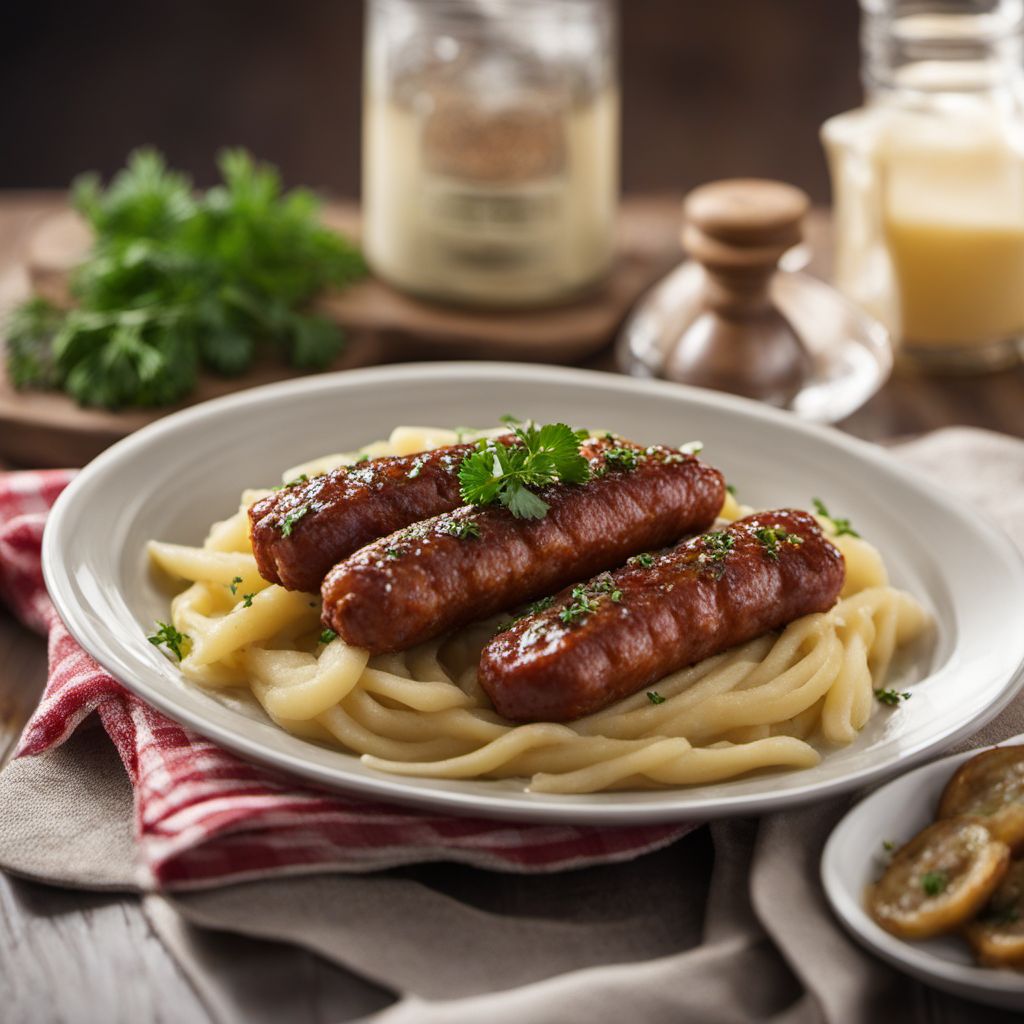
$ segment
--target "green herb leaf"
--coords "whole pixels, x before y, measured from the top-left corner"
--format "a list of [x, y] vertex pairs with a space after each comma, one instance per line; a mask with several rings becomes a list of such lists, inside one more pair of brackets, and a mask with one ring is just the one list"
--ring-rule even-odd
[[650, 568], [654, 565], [655, 557], [652, 553], [642, 553], [631, 557], [627, 560], [627, 564], [634, 565], [644, 568]]
[[243, 607], [247, 608], [251, 607], [255, 593], [248, 593], [243, 595]]
[[467, 504], [484, 505], [501, 502], [518, 518], [543, 518], [549, 506], [530, 489], [558, 481], [566, 483], [582, 483], [589, 479], [589, 464], [580, 451], [581, 435], [564, 424], [550, 424], [539, 427], [533, 424], [516, 428], [515, 434], [521, 443], [512, 448], [488, 439], [478, 442], [477, 450], [463, 460], [459, 474], [462, 498]]
[[546, 596], [530, 604], [521, 612], [499, 626], [495, 631], [495, 635], [499, 634], [508, 630], [518, 621], [546, 610], [551, 607], [554, 602], [554, 596]]
[[73, 185], [73, 202], [92, 230], [95, 243], [70, 283], [76, 308], [64, 312], [36, 298], [20, 306], [7, 326], [7, 364], [14, 386], [61, 388], [82, 404], [112, 408], [159, 406], [178, 400], [194, 388], [200, 365], [222, 374], [240, 374], [250, 365], [260, 347], [276, 346], [291, 365], [320, 369], [331, 362], [344, 341], [336, 325], [306, 311], [310, 299], [326, 286], [342, 286], [366, 272], [360, 254], [350, 243], [320, 225], [317, 200], [305, 190], [283, 192], [277, 172], [240, 150], [225, 151], [218, 160], [224, 184], [196, 195], [189, 178], [168, 169], [163, 157], [152, 150], [138, 150], [104, 190], [95, 176], [82, 177]]
[[784, 543], [796, 546], [803, 544], [803, 537], [786, 531], [782, 526], [759, 527], [755, 532], [755, 536], [760, 542], [764, 548], [766, 557], [773, 561], [779, 560], [780, 544]]
[[238, 585], [243, 582], [243, 578], [240, 576], [235, 576], [229, 586], [230, 591], [232, 595], [235, 595], [237, 591]]
[[319, 643], [326, 645], [333, 641], [337, 637], [337, 633], [333, 630], [329, 628], [324, 628], [319, 635]]
[[192, 645], [191, 637], [179, 631], [172, 624], [156, 621], [158, 629], [154, 634], [147, 636], [147, 640], [156, 647], [164, 646], [180, 661], [190, 653]]
[[735, 546], [735, 539], [733, 535], [724, 531], [711, 531], [700, 538], [704, 550], [712, 562], [722, 562]]
[[815, 510], [820, 516], [830, 520], [833, 526], [836, 536], [849, 535], [855, 537], [860, 537], [860, 534], [852, 528], [849, 518], [838, 518], [830, 514], [824, 503], [818, 498], [813, 498], [812, 503]]
[[640, 462], [644, 460], [644, 455], [639, 449], [627, 447], [615, 447], [604, 450], [604, 465], [614, 470], [631, 471], [636, 469]]
[[471, 520], [462, 519], [464, 520], [453, 520], [447, 523], [443, 528], [446, 533], [459, 539], [475, 539], [480, 537], [480, 529], [478, 524]]
[[895, 706], [899, 705], [901, 701], [909, 700], [912, 695], [910, 692], [899, 692], [891, 688], [886, 689], [875, 689], [874, 694], [877, 700], [881, 703], [890, 706]]
[[921, 884], [922, 888], [928, 896], [936, 896], [944, 892], [948, 885], [948, 876], [945, 871], [937, 870], [924, 873], [921, 878]]
[[647, 691], [646, 696], [652, 705], [658, 705], [665, 702], [667, 699], [656, 691]]
[[294, 529], [296, 523], [309, 513], [310, 509], [309, 505], [303, 504], [288, 512], [280, 523], [280, 530], [283, 537], [290, 537]]

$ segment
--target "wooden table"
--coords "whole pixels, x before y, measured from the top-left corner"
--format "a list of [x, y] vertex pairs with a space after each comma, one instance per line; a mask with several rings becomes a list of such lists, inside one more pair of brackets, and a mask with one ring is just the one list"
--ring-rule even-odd
[[[0, 875], [0, 1016], [6, 1021], [206, 1021], [210, 1018], [178, 968], [148, 927], [135, 898], [66, 892]], [[865, 406], [839, 427], [869, 441], [889, 441], [953, 424], [973, 425], [1024, 437], [1024, 366], [978, 377], [926, 377], [899, 368], [888, 384]], [[202, 939], [212, 967], [238, 989], [239, 999], [271, 961], [277, 976], [303, 980], [285, 997], [260, 986], [264, 999], [241, 1002], [246, 1020], [272, 1020], [286, 1014], [289, 1021], [315, 1021], [345, 1017], [346, 991], [343, 973], [313, 955], [297, 949], [233, 936], [205, 934]], [[6, 760], [41, 691], [45, 676], [44, 642], [24, 630], [0, 608], [0, 763]], [[11, 266], [33, 226], [52, 205], [52, 197], [27, 194], [0, 196], [0, 277]], [[817, 247], [827, 246], [827, 224], [820, 218], [811, 226]], [[605, 353], [585, 363], [599, 369], [611, 369], [611, 355]], [[675, 217], [676, 205], [667, 199], [665, 212]]]

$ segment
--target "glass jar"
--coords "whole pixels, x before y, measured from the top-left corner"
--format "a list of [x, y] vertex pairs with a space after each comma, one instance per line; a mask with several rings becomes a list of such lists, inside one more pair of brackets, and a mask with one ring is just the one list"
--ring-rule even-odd
[[363, 141], [363, 247], [374, 272], [399, 288], [427, 298], [481, 306], [540, 306], [570, 298], [602, 279], [611, 265], [618, 186], [619, 96], [616, 55], [617, 30], [613, 0], [367, 0]]
[[836, 239], [835, 280], [840, 289], [886, 325], [905, 356], [925, 368], [963, 370], [1003, 367], [1019, 360], [1024, 332], [1024, 114], [1021, 55], [1022, 0], [862, 0], [865, 106], [827, 121], [821, 130], [832, 177]]

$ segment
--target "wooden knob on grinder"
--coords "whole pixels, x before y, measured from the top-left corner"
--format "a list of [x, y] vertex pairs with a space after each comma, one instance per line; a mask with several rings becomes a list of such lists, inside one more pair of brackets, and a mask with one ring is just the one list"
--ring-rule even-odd
[[684, 222], [681, 240], [686, 250], [706, 271], [702, 299], [704, 310], [682, 333], [666, 361], [666, 375], [675, 380], [729, 391], [787, 406], [811, 372], [810, 357], [788, 321], [771, 303], [770, 284], [783, 254], [803, 239], [802, 223], [810, 204], [805, 192], [784, 183], [760, 179], [730, 179], [703, 185], [689, 194], [683, 204]]

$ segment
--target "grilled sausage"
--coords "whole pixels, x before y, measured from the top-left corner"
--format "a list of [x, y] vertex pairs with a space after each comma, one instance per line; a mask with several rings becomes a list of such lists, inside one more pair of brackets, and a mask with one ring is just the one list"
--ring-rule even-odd
[[261, 577], [291, 590], [315, 592], [333, 565], [372, 541], [421, 520], [462, 506], [458, 473], [463, 458], [475, 449], [474, 444], [460, 444], [404, 457], [386, 457], [338, 469], [282, 489], [254, 503], [249, 510], [251, 542]]
[[592, 480], [582, 485], [552, 484], [537, 492], [550, 506], [543, 519], [518, 519], [502, 506], [459, 509], [380, 539], [333, 568], [322, 586], [324, 622], [350, 643], [377, 653], [401, 650], [622, 563], [632, 553], [672, 543], [684, 534], [708, 528], [725, 501], [722, 474], [691, 456], [660, 446], [643, 448], [615, 439], [583, 443], [581, 450], [591, 464]]
[[480, 655], [479, 682], [500, 714], [514, 721], [568, 721], [596, 711], [679, 669], [786, 624], [803, 615], [830, 609], [840, 593], [845, 573], [843, 556], [824, 536], [814, 519], [805, 512], [787, 510], [754, 514], [720, 530], [689, 539], [662, 555], [645, 555], [622, 568], [558, 595], [547, 609], [518, 620], [491, 640]]

